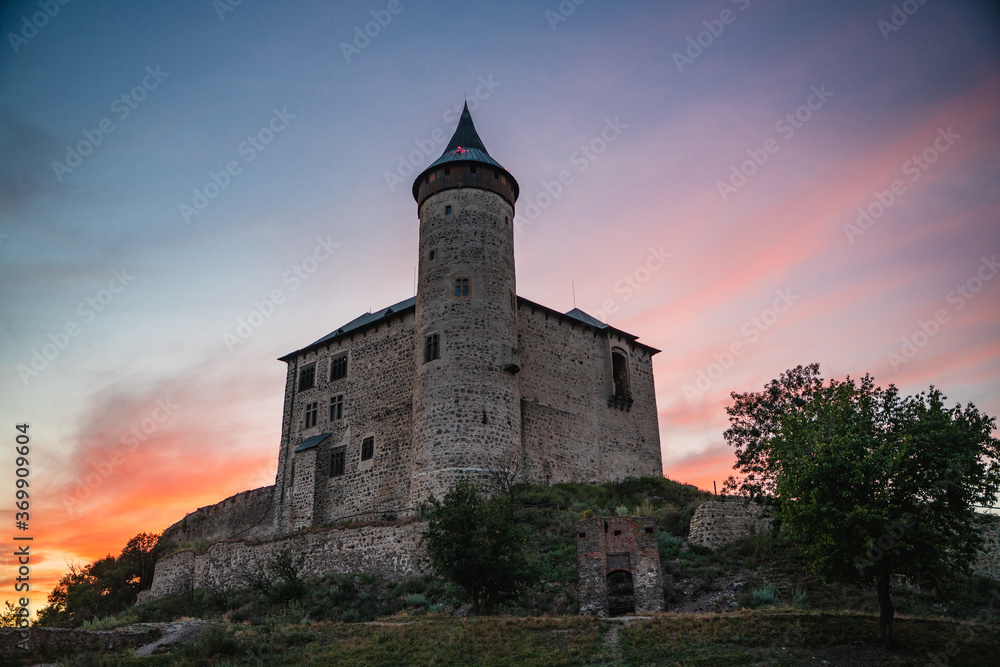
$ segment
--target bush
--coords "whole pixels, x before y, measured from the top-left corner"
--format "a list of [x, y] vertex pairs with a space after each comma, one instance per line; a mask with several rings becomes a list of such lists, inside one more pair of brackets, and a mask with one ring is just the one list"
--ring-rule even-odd
[[768, 584], [763, 587], [756, 589], [751, 593], [750, 606], [755, 609], [764, 606], [773, 604], [776, 599], [776, 590], [773, 584]]
[[442, 501], [430, 498], [431, 513], [428, 525], [420, 539], [426, 546], [428, 558], [436, 573], [461, 587], [471, 601], [474, 613], [489, 609], [494, 605], [514, 598], [537, 578], [537, 565], [525, 554], [529, 536], [524, 528], [513, 521], [509, 502], [502, 495], [485, 499], [474, 485], [462, 481], [450, 490]]

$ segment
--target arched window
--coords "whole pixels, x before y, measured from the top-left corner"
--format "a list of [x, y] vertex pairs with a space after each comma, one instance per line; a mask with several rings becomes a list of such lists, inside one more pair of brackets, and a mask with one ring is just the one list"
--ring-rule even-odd
[[609, 406], [626, 410], [630, 409], [633, 402], [630, 384], [628, 358], [626, 352], [620, 348], [612, 348], [612, 376], [614, 391], [612, 395], [609, 399]]

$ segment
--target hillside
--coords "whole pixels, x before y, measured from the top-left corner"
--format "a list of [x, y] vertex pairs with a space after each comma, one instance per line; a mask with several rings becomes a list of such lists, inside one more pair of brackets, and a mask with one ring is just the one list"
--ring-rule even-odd
[[[531, 527], [542, 581], [515, 603], [495, 610], [496, 616], [470, 618], [457, 588], [430, 575], [393, 582], [366, 575], [337, 575], [309, 581], [297, 577], [293, 559], [277, 560], [240, 590], [194, 591], [131, 608], [123, 614], [86, 625], [91, 630], [196, 617], [210, 622], [194, 625], [186, 644], [173, 647], [163, 657], [137, 658], [128, 650], [106, 655], [79, 653], [71, 664], [537, 664], [541, 665], [656, 664], [829, 664], [907, 665], [927, 663], [929, 653], [942, 656], [948, 665], [987, 664], [1000, 648], [1000, 582], [978, 577], [957, 577], [937, 593], [898, 583], [895, 591], [897, 648], [889, 655], [876, 645], [877, 605], [873, 591], [821, 582], [804, 568], [794, 546], [777, 535], [764, 534], [715, 551], [686, 544], [685, 539], [695, 508], [712, 497], [692, 487], [661, 479], [647, 478], [606, 485], [566, 484], [518, 488], [514, 520]], [[667, 614], [606, 621], [578, 617], [575, 523], [587, 510], [603, 515], [634, 513], [654, 516], [658, 529]]]

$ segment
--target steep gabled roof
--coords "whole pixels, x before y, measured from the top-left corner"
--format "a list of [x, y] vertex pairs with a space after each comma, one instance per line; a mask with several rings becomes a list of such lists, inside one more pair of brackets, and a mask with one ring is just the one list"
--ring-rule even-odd
[[377, 311], [363, 314], [304, 348], [294, 351], [278, 359], [285, 362], [301, 353], [346, 335], [363, 330], [371, 326], [389, 319], [392, 315], [396, 315], [415, 308], [415, 296]]

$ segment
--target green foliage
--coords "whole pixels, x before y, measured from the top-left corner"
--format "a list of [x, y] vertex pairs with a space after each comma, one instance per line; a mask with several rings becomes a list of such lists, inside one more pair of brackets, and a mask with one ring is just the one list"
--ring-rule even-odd
[[526, 553], [528, 534], [524, 527], [511, 520], [509, 501], [501, 495], [486, 499], [477, 488], [466, 482], [459, 482], [440, 501], [433, 497], [429, 500], [431, 511], [428, 526], [422, 535], [430, 563], [439, 575], [461, 587], [471, 601], [474, 613], [489, 609], [496, 603], [514, 598], [537, 578], [536, 569]]
[[927, 587], [936, 586], [954, 572], [967, 571], [982, 542], [972, 505], [991, 503], [1000, 487], [1000, 442], [991, 435], [996, 420], [980, 413], [975, 406], [944, 408], [945, 397], [932, 386], [928, 393], [902, 398], [892, 384], [887, 390], [875, 386], [873, 378], [824, 382], [815, 364], [789, 370], [759, 393], [733, 394], [736, 403], [727, 409], [731, 424], [724, 437], [737, 449], [737, 467], [746, 475], [739, 484], [731, 478], [727, 485], [749, 495], [770, 497], [783, 528], [800, 546], [806, 560], [815, 572], [826, 579], [876, 584], [882, 616], [882, 637], [888, 644], [894, 612], [889, 593], [891, 579], [898, 574]]
[[411, 606], [420, 607], [425, 607], [428, 605], [428, 601], [425, 596], [419, 593], [413, 593], [406, 595], [405, 600], [406, 604]]
[[679, 557], [682, 553], [681, 550], [684, 540], [667, 532], [660, 531], [657, 536], [659, 553], [662, 561]]
[[151, 586], [154, 567], [156, 562], [167, 546], [159, 544], [158, 535], [147, 533], [139, 533], [128, 542], [118, 557], [109, 555], [86, 566], [71, 563], [69, 573], [63, 576], [48, 597], [48, 605], [38, 613], [38, 626], [79, 627], [85, 622], [113, 616], [133, 605], [139, 591]]
[[753, 590], [750, 596], [750, 607], [757, 608], [768, 605], [774, 604], [776, 597], [776, 590], [773, 584], [768, 584], [763, 587]]

